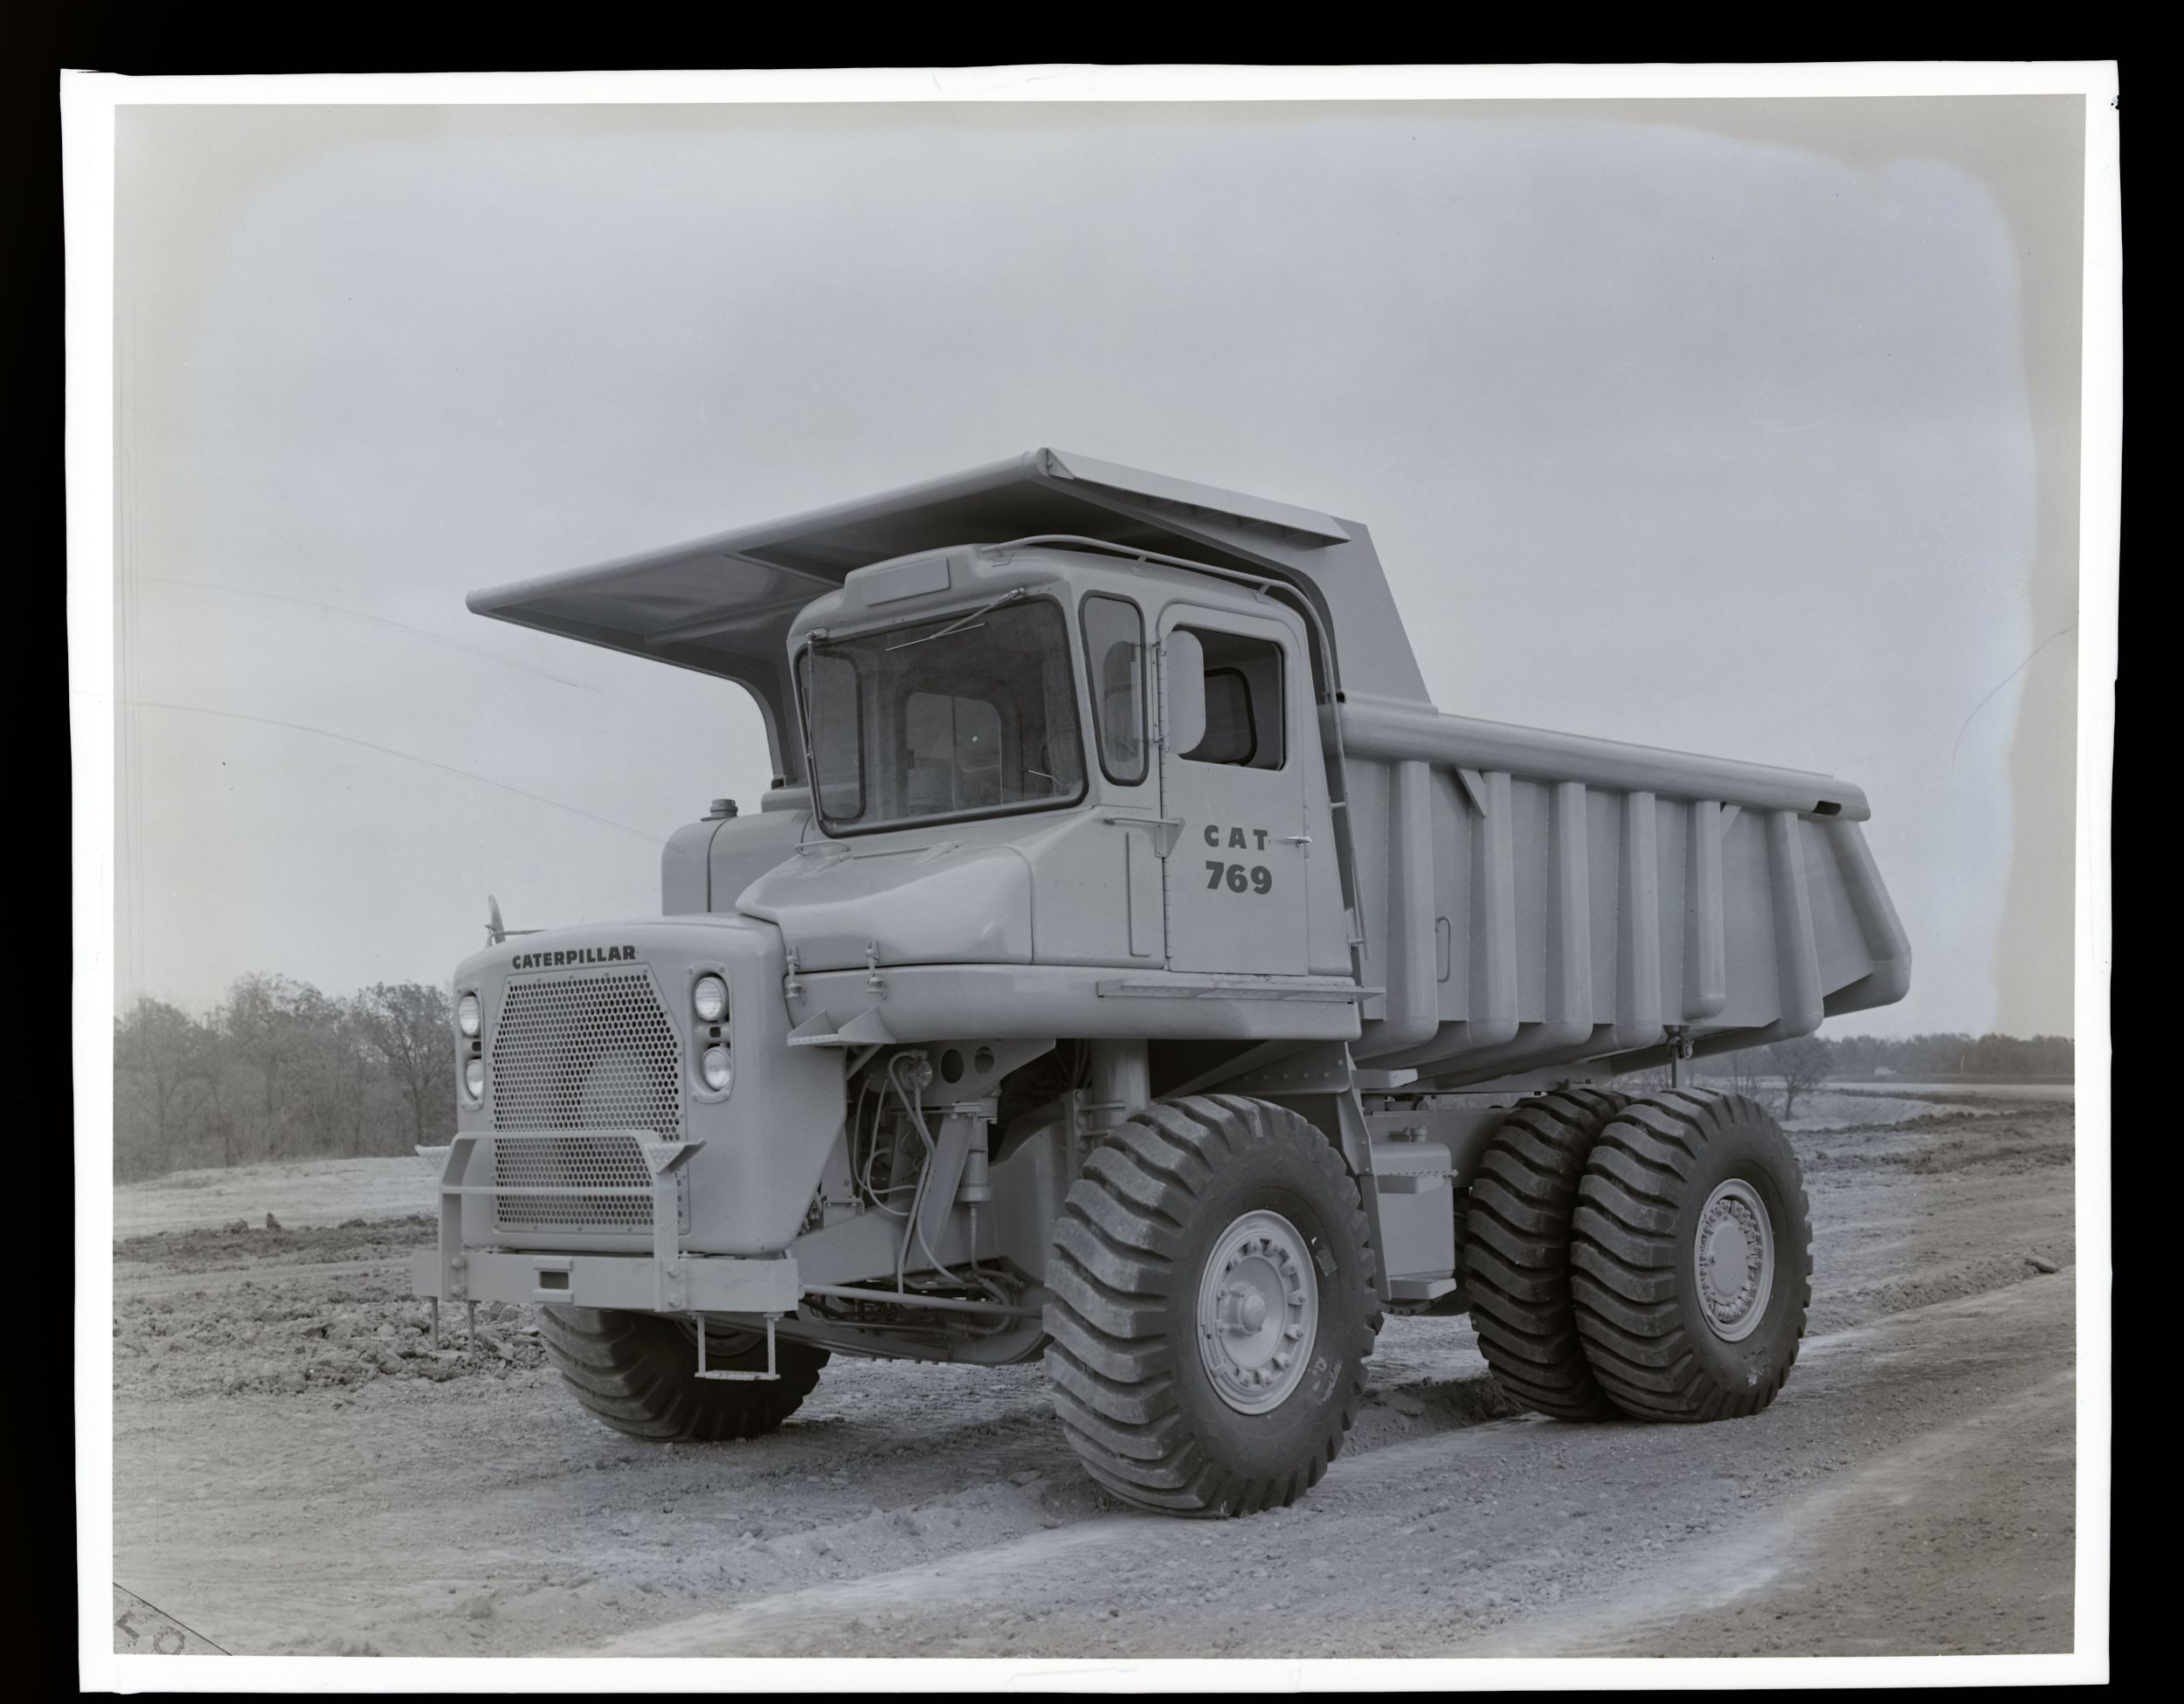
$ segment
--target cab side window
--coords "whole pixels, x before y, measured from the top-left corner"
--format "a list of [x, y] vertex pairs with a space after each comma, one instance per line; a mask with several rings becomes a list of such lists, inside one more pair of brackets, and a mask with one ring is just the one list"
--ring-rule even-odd
[[1102, 767], [1109, 779], [1123, 785], [1144, 781], [1147, 766], [1146, 702], [1143, 617], [1136, 604], [1121, 597], [1095, 594], [1084, 598], [1082, 617], [1089, 683]]
[[1284, 678], [1282, 649], [1277, 643], [1203, 629], [1189, 629], [1202, 646], [1205, 666], [1206, 735], [1198, 745], [1182, 755], [1188, 761], [1274, 770], [1284, 764]]

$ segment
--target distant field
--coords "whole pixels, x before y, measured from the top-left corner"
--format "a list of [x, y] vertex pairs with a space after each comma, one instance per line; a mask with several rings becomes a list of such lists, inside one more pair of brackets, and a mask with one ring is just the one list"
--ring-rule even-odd
[[[1886, 1126], [1950, 1107], [1983, 1107], [1991, 1102], [1996, 1111], [2029, 1104], [2069, 1103], [2074, 1099], [2074, 1085], [2064, 1084], [2039, 1085], [1904, 1083], [1884, 1079], [1882, 1082], [1828, 1083], [1798, 1095], [1795, 1115], [1784, 1122], [1794, 1132], [1836, 1126]], [[1780, 1116], [1780, 1084], [1761, 1079], [1762, 1092]]]
[[[1897, 1123], [1936, 1110], [1936, 1103], [1925, 1099], [1840, 1091], [1829, 1086], [1801, 1092], [1797, 1098], [1795, 1115], [1783, 1121], [1786, 1128], [1795, 1131], [1855, 1123], [1873, 1128]], [[1772, 1110], [1780, 1117], [1780, 1087], [1762, 1090]]]
[[299, 1162], [177, 1172], [153, 1181], [117, 1185], [114, 1192], [115, 1238], [221, 1225], [239, 1218], [258, 1227], [270, 1211], [286, 1226], [332, 1225], [354, 1218], [398, 1218], [434, 1211], [434, 1177], [421, 1160], [413, 1156]]
[[1915, 1093], [1947, 1097], [1966, 1096], [2007, 1099], [2015, 1101], [2049, 1100], [2065, 1101], [2075, 1100], [2076, 1080], [2048, 1080], [2023, 1083], [1971, 1080], [1918, 1081], [1893, 1080], [1859, 1080], [1832, 1084], [1828, 1087], [1848, 1093], [1875, 1093], [1883, 1094]]

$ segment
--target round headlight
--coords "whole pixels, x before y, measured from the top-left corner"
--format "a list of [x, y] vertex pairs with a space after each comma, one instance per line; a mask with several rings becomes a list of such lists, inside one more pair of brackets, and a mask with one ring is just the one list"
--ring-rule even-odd
[[485, 1066], [481, 1059], [473, 1059], [466, 1062], [464, 1071], [465, 1087], [471, 1099], [477, 1100], [482, 1098], [485, 1084]]
[[732, 1065], [729, 1047], [723, 1045], [716, 1045], [707, 1049], [702, 1059], [702, 1076], [708, 1087], [716, 1093], [728, 1092], [732, 1081]]
[[467, 992], [461, 996], [457, 1007], [457, 1020], [461, 1033], [466, 1037], [473, 1038], [479, 1035], [481, 1028], [481, 1009], [477, 995], [473, 992]]
[[729, 1002], [728, 990], [721, 976], [708, 974], [698, 979], [693, 989], [694, 1005], [698, 1017], [708, 1024], [719, 1021], [726, 1013]]

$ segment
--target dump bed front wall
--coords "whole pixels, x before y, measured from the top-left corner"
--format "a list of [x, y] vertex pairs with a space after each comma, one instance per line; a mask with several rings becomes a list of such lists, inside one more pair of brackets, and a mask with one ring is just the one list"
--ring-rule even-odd
[[[1827, 1014], [1889, 1003], [1908, 987], [1909, 950], [1849, 809], [1864, 815], [1863, 797], [1826, 778], [1693, 759], [1689, 790], [1607, 785], [1555, 774], [1557, 752], [1489, 749], [1534, 769], [1478, 768], [1415, 755], [1431, 732], [1407, 725], [1399, 742], [1344, 721], [1352, 830], [1368, 983], [1387, 990], [1365, 1004], [1358, 1057], [1371, 1069], [1409, 1069], [1450, 1086], [1578, 1060], [1611, 1060], [1621, 1070], [1663, 1058], [1669, 1028], [1683, 1025], [1706, 1053], [1811, 1032]], [[1673, 754], [1646, 753], [1632, 772], [1673, 783]], [[1614, 765], [1582, 750], [1566, 766], [1597, 777]], [[1762, 801], [1749, 804], [1698, 791], [1727, 782]], [[1788, 808], [1799, 797], [1837, 807], [1831, 816]], [[1447, 717], [1456, 756], [1467, 725]]]

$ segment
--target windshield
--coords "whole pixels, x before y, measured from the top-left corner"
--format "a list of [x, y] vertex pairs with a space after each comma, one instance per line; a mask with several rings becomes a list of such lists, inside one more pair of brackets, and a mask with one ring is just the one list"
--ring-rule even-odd
[[827, 830], [866, 830], [916, 821], [1060, 806], [1082, 799], [1085, 783], [1069, 647], [1061, 608], [1048, 598], [1007, 602], [845, 638], [814, 640], [800, 659], [801, 685], [819, 814]]

